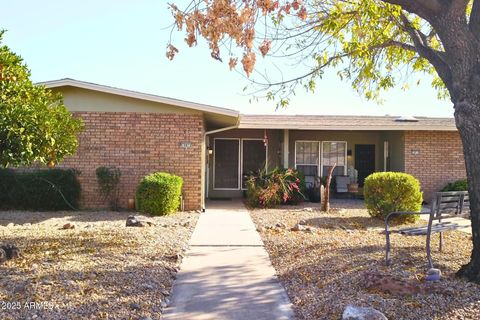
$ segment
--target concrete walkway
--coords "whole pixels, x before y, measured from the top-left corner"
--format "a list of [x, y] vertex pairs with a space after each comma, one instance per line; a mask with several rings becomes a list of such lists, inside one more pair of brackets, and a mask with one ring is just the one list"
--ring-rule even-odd
[[182, 264], [174, 285], [170, 305], [165, 311], [163, 319], [167, 320], [178, 319], [225, 319], [254, 320], [287, 319], [293, 319], [293, 314], [289, 300], [283, 287], [279, 284], [262, 241], [247, 211], [241, 202], [225, 201], [217, 201], [208, 203], [206, 212], [201, 214], [190, 241], [190, 249]]

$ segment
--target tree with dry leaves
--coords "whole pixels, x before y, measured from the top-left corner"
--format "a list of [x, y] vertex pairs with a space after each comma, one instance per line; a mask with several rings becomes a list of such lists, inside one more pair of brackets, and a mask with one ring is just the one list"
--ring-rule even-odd
[[[212, 58], [222, 61], [222, 53], [229, 56], [228, 66], [234, 69], [239, 58], [246, 76], [250, 76], [254, 70], [258, 55], [273, 58], [280, 55], [296, 58], [309, 66], [308, 71], [291, 79], [282, 79], [276, 82], [264, 77], [267, 97], [279, 99], [279, 105], [288, 104], [288, 95], [299, 84], [312, 91], [326, 68], [336, 68], [340, 77], [351, 82], [353, 88], [370, 99], [378, 99], [381, 91], [400, 85], [406, 86], [414, 75], [429, 74], [433, 76], [432, 86], [437, 89], [440, 97], [447, 97], [452, 101], [455, 119], [463, 144], [470, 196], [473, 248], [470, 262], [459, 270], [458, 275], [480, 283], [480, 159], [480, 25], [480, 0], [294, 0], [286, 1], [264, 0], [193, 0], [188, 7], [180, 8], [174, 4], [170, 5], [177, 29], [186, 31], [186, 42], [192, 47], [200, 36], [209, 44]], [[167, 55], [170, 59], [179, 51], [169, 42]]]

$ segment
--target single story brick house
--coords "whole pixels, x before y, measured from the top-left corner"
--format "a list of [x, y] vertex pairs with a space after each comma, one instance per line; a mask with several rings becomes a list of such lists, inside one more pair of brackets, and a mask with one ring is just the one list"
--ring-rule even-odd
[[242, 197], [244, 187], [243, 174], [260, 168], [295, 167], [306, 175], [307, 182], [317, 175], [325, 175], [331, 164], [336, 163], [335, 175], [345, 175], [349, 167], [357, 168], [360, 186], [366, 176], [375, 171], [398, 171], [410, 173], [419, 179], [426, 199], [446, 183], [466, 176], [461, 141], [453, 118], [400, 117], [380, 116], [274, 115], [244, 115], [234, 110], [194, 103], [69, 79], [64, 79], [41, 83], [47, 87], [63, 94], [65, 104], [74, 115], [83, 119], [86, 128], [80, 135], [80, 144], [76, 155], [67, 158], [60, 166], [75, 168], [81, 171], [80, 180], [82, 187], [82, 205], [87, 208], [105, 207], [99, 194], [95, 173], [98, 166], [117, 166], [122, 172], [120, 197], [122, 206], [126, 206], [129, 198], [133, 198], [139, 181], [144, 176], [155, 171], [165, 171], [184, 177], [185, 210], [204, 209], [206, 198]]

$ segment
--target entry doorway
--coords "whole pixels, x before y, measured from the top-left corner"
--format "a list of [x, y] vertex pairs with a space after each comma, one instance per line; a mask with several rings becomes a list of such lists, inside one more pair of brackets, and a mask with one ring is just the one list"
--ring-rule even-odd
[[372, 173], [375, 172], [375, 144], [355, 144], [355, 167], [358, 172], [358, 183], [360, 187], [363, 187], [365, 178]]
[[266, 158], [267, 156], [266, 147], [263, 140], [255, 139], [243, 139], [242, 142], [242, 189], [246, 189], [246, 180], [248, 176], [263, 169], [266, 169]]
[[246, 178], [250, 174], [266, 168], [267, 158], [267, 148], [264, 143], [263, 139], [251, 138], [214, 138], [213, 169], [213, 190], [242, 190], [246, 188]]

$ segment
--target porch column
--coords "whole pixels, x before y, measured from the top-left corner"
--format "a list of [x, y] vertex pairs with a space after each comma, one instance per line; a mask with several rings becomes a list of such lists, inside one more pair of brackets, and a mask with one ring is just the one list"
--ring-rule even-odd
[[284, 129], [283, 132], [283, 166], [284, 168], [288, 168], [289, 166], [289, 131], [288, 129]]

